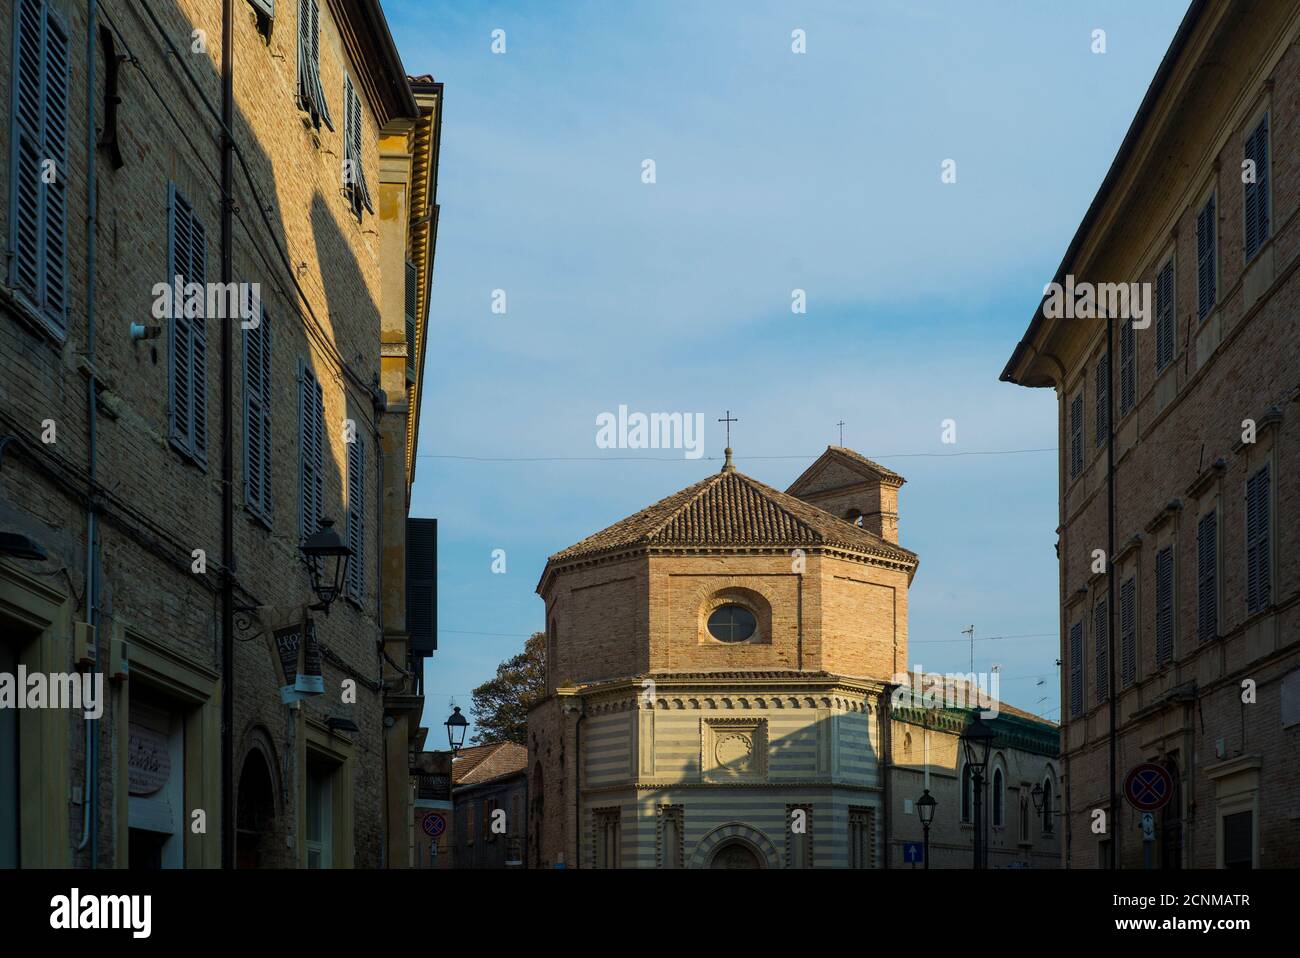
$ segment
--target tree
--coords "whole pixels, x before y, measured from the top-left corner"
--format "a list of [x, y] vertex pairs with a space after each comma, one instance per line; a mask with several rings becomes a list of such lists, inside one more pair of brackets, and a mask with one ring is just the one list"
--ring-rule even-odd
[[494, 677], [473, 690], [471, 710], [475, 726], [471, 742], [476, 745], [511, 742], [526, 746], [527, 710], [545, 694], [545, 634], [538, 631], [528, 639], [522, 652], [500, 664]]

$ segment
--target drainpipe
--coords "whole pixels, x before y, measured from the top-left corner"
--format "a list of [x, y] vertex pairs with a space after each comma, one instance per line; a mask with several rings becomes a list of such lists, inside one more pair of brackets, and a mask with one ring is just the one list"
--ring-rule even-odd
[[[221, 588], [222, 690], [222, 813], [222, 868], [231, 869], [235, 863], [235, 809], [233, 737], [234, 665], [234, 586], [235, 563], [233, 535], [233, 427], [231, 409], [233, 394], [233, 340], [232, 317], [225, 317], [221, 325], [222, 510], [222, 556], [223, 574]], [[233, 0], [222, 0], [222, 94], [220, 252], [221, 283], [232, 283], [233, 196]]]
[[[87, 161], [86, 286], [87, 341], [85, 356], [87, 367], [88, 465], [85, 574], [85, 620], [92, 632], [96, 661], [88, 668], [91, 676], [97, 671], [98, 649], [96, 602], [96, 525], [95, 504], [97, 435], [95, 337], [95, 295], [97, 208], [96, 195], [96, 122], [95, 89], [97, 0], [88, 0], [88, 25], [86, 37], [86, 83], [87, 105], [86, 144]], [[96, 745], [98, 720], [83, 718], [85, 729], [85, 783], [83, 789], [83, 819], [82, 836], [77, 846], [79, 852], [89, 847], [89, 868], [95, 869], [98, 845], [98, 797]]]

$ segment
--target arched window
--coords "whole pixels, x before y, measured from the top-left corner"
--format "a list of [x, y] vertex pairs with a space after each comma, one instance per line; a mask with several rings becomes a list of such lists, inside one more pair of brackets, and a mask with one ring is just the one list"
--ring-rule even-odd
[[1043, 802], [1042, 813], [1043, 817], [1042, 826], [1044, 834], [1050, 834], [1053, 830], [1053, 788], [1051, 778], [1046, 778], [1043, 784]]
[[962, 775], [961, 802], [961, 822], [966, 823], [972, 822], [972, 775], [969, 765], [964, 765]]
[[992, 785], [992, 801], [993, 805], [992, 814], [993, 826], [1002, 827], [1005, 823], [1004, 776], [1001, 768], [996, 768], [993, 774]]

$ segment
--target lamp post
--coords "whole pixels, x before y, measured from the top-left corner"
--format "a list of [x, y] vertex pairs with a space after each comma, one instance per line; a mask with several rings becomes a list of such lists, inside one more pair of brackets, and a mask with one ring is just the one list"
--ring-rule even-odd
[[995, 734], [992, 729], [982, 722], [977, 710], [971, 722], [961, 736], [961, 741], [972, 780], [974, 832], [974, 869], [987, 868], [986, 838], [983, 827], [983, 796], [984, 774]]
[[917, 813], [923, 829], [923, 869], [928, 870], [930, 865], [929, 846], [929, 833], [937, 803], [936, 799], [931, 795], [928, 789], [924, 789], [923, 794], [915, 803]]
[[462, 748], [468, 724], [467, 719], [462, 715], [460, 707], [454, 707], [453, 713], [444, 723], [447, 729], [449, 743], [453, 756]]
[[[312, 589], [319, 601], [310, 608], [322, 611], [328, 616], [330, 606], [342, 592], [347, 579], [349, 562], [354, 552], [333, 529], [333, 519], [322, 517], [318, 530], [306, 539], [301, 548], [307, 557]], [[332, 571], [328, 566], [329, 559], [333, 559]]]

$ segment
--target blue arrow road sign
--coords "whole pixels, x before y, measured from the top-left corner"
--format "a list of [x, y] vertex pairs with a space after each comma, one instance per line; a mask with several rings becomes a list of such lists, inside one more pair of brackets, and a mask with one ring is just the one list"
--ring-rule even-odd
[[903, 853], [904, 861], [911, 864], [921, 863], [923, 860], [923, 847], [921, 842], [903, 842]]

